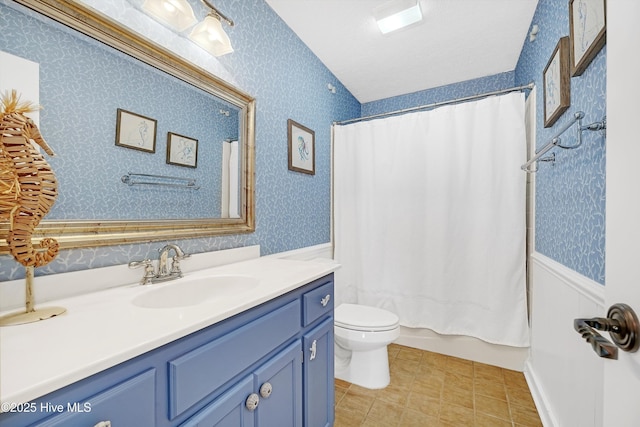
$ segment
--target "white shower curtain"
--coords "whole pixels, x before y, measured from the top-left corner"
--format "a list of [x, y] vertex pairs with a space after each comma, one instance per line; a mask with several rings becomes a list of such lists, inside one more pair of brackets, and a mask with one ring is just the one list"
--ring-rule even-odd
[[222, 159], [221, 200], [221, 218], [239, 218], [238, 205], [239, 172], [238, 141], [234, 140], [232, 141], [223, 141]]
[[467, 335], [492, 343], [521, 347], [528, 346], [525, 280], [525, 195], [526, 175], [519, 168], [526, 160], [524, 113], [524, 94], [517, 92], [437, 109], [334, 127], [334, 165], [335, 259], [343, 265], [337, 276], [337, 288], [343, 301], [385, 308], [397, 314], [402, 326], [428, 328], [442, 334]]

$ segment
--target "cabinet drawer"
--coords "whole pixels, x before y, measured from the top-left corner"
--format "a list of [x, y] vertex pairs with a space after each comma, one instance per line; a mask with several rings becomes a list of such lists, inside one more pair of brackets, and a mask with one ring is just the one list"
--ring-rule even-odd
[[66, 412], [36, 424], [39, 427], [93, 426], [103, 421], [110, 421], [113, 426], [151, 426], [156, 425], [155, 414], [155, 369], [151, 369], [142, 373], [85, 400], [69, 403], [65, 405]]
[[334, 305], [333, 281], [328, 281], [327, 283], [313, 290], [308, 292], [303, 295], [303, 326], [306, 326], [327, 313], [332, 312]]
[[170, 419], [174, 418], [245, 370], [299, 332], [300, 328], [300, 300], [295, 300], [290, 303], [186, 354], [169, 362], [169, 405]]

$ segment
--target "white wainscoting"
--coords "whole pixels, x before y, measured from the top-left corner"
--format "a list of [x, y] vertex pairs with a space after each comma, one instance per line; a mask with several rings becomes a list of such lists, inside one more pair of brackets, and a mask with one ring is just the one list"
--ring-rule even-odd
[[[530, 258], [532, 271], [531, 294], [531, 353], [525, 367], [525, 375], [545, 427], [602, 427], [603, 369], [604, 361], [593, 352], [590, 345], [574, 330], [573, 323], [575, 318], [605, 317], [604, 296], [604, 287], [539, 253], [533, 253]], [[603, 337], [609, 338], [608, 333], [603, 333]]]

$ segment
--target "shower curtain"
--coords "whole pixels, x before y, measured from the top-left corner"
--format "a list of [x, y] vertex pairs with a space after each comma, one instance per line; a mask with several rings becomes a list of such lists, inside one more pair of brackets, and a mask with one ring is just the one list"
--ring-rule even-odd
[[341, 300], [387, 309], [398, 315], [402, 326], [425, 328], [444, 334], [472, 336], [491, 343], [520, 347], [528, 346], [525, 279], [525, 195], [526, 175], [519, 168], [526, 160], [524, 113], [524, 94], [517, 92], [466, 103], [441, 107], [437, 109], [334, 127], [334, 215], [335, 259], [343, 265], [336, 277]]
[[223, 141], [222, 159], [221, 200], [221, 218], [239, 218], [238, 206], [239, 174], [238, 140]]

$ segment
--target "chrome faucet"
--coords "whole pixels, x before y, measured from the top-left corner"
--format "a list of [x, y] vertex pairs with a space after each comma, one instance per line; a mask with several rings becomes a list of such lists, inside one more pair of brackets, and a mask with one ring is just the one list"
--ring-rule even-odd
[[[180, 267], [180, 261], [191, 256], [188, 254], [184, 253], [180, 247], [174, 244], [168, 244], [159, 250], [158, 267], [156, 273], [154, 270], [153, 263], [149, 258], [142, 261], [134, 261], [129, 263], [129, 268], [135, 268], [144, 267], [145, 273], [140, 283], [143, 285], [167, 281], [179, 278], [183, 276]], [[172, 259], [171, 267], [169, 270], [168, 262], [169, 254], [172, 249], [175, 253]]]

